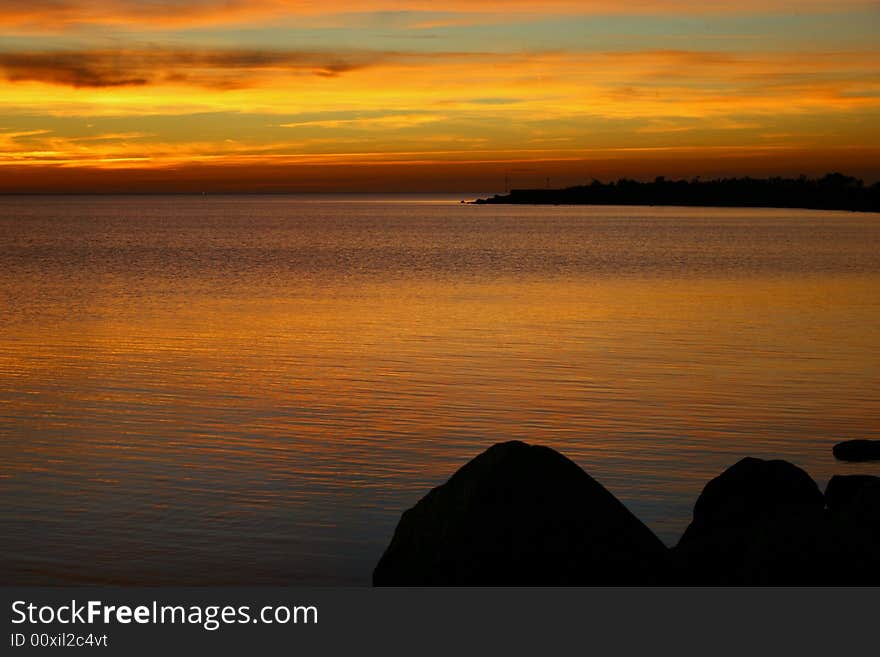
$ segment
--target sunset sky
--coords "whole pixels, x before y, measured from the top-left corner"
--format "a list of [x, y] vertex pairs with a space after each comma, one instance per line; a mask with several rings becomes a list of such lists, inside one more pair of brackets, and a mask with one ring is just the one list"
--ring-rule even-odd
[[501, 191], [506, 177], [512, 187], [579, 184], [594, 178], [715, 175], [819, 174], [836, 169], [874, 182], [880, 173], [880, 2], [857, 0], [636, 1], [588, 0], [403, 1], [161, 0], [0, 0], [0, 191]]

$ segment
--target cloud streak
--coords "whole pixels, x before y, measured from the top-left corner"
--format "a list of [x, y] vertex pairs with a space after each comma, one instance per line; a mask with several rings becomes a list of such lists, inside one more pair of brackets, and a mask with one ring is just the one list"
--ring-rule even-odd
[[0, 70], [10, 82], [29, 81], [83, 88], [131, 87], [160, 84], [182, 84], [221, 88], [248, 86], [247, 74], [266, 73], [297, 74], [336, 77], [369, 65], [382, 56], [378, 53], [358, 54], [331, 54], [316, 52], [291, 52], [240, 50], [189, 51], [179, 50], [145, 49], [141, 50], [108, 50], [53, 52], [0, 53]]
[[[285, 81], [304, 76], [334, 78], [372, 68], [392, 73], [384, 85], [372, 86], [377, 93], [398, 85], [461, 88], [482, 92], [495, 81], [521, 93], [479, 97], [466, 102], [496, 107], [519, 104], [528, 89], [552, 88], [560, 81], [602, 86], [621, 100], [663, 88], [721, 90], [736, 83], [767, 89], [796, 85], [805, 88], [831, 83], [842, 86], [864, 83], [876, 92], [876, 52], [797, 53], [742, 53], [678, 50], [652, 50], [577, 52], [567, 51], [519, 53], [364, 51], [337, 52], [215, 49], [214, 50], [153, 49], [40, 52], [0, 52], [0, 72], [10, 83], [34, 82], [78, 88], [101, 88], [153, 86], [190, 86], [224, 90], [265, 86], [285, 87]], [[430, 79], [423, 76], [426, 70], [431, 71]]]

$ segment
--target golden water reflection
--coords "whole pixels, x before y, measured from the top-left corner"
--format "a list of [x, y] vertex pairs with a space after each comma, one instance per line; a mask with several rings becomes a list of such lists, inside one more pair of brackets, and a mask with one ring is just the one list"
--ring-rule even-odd
[[[163, 280], [106, 277], [87, 290], [89, 312], [69, 314], [59, 321], [19, 321], [6, 324], [0, 349], [0, 427], [4, 513], [3, 576], [10, 581], [365, 583], [402, 510], [484, 448], [500, 440], [519, 439], [558, 447], [608, 487], [670, 544], [687, 524], [694, 500], [707, 480], [744, 455], [786, 458], [806, 468], [822, 485], [832, 473], [873, 470], [833, 462], [830, 448], [838, 439], [879, 437], [880, 277], [870, 272], [800, 275], [614, 277], [581, 275], [349, 278], [342, 284], [280, 277], [254, 289], [251, 280], [230, 281], [223, 291], [163, 285]], [[50, 289], [48, 274], [19, 284]], [[120, 293], [139, 286], [143, 295]]]

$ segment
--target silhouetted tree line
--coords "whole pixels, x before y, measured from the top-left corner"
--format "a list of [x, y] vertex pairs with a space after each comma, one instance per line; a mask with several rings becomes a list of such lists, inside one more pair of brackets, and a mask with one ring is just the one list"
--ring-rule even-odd
[[615, 182], [605, 183], [595, 180], [591, 184], [560, 189], [514, 189], [508, 194], [474, 201], [479, 204], [553, 204], [723, 206], [736, 207], [774, 207], [866, 211], [880, 211], [880, 181], [869, 186], [859, 179], [839, 173], [830, 173], [820, 178], [801, 176], [797, 178], [726, 178], [704, 181], [697, 178], [690, 180], [668, 180], [664, 177], [658, 177], [651, 183], [622, 178]]

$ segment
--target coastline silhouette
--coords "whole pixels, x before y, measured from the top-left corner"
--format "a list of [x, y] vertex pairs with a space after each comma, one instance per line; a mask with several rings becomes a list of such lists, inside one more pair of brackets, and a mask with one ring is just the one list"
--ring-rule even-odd
[[643, 182], [624, 178], [606, 184], [595, 179], [591, 184], [557, 189], [513, 189], [507, 194], [474, 200], [473, 204], [637, 205], [731, 207], [769, 207], [878, 212], [880, 208], [880, 181], [868, 186], [861, 179], [834, 172], [819, 178], [800, 177], [796, 178], [726, 178], [703, 181], [698, 178], [690, 180], [668, 180], [661, 175], [651, 182]]

